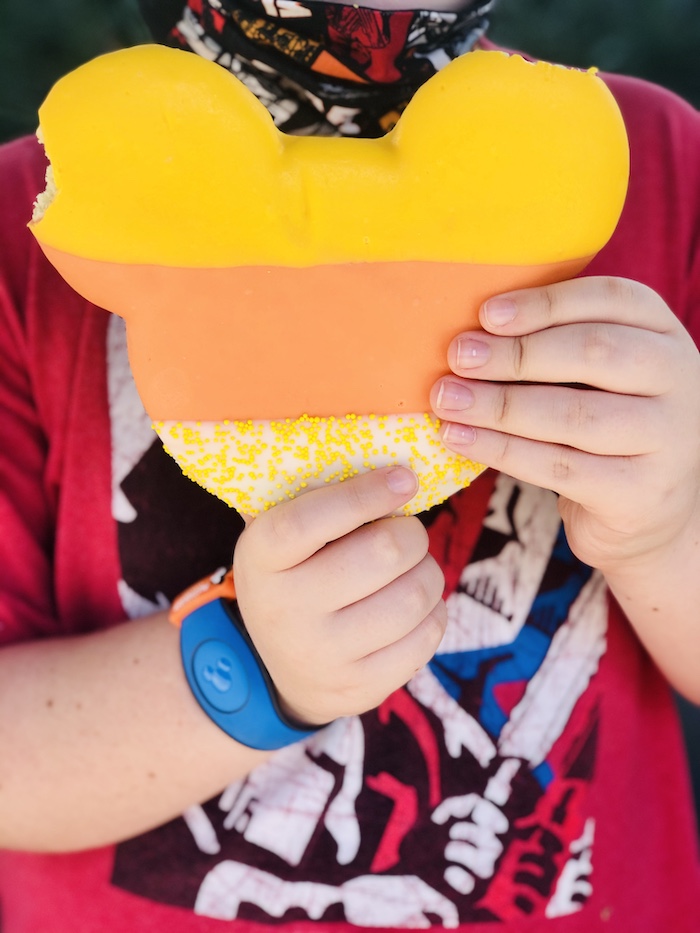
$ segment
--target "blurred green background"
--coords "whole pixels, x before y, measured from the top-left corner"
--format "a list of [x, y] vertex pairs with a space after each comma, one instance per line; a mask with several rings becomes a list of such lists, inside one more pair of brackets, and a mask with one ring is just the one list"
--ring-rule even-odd
[[147, 33], [139, 17], [137, 0], [40, 0], [34, 3], [0, 0], [0, 141], [36, 131], [37, 110], [51, 85], [58, 77], [97, 54], [147, 40]]
[[[550, 60], [583, 67], [596, 66], [602, 69], [639, 76], [669, 87], [700, 107], [700, 0], [499, 0], [489, 36], [502, 44]], [[40, 0], [34, 3], [0, 0], [0, 142], [35, 130], [37, 122], [36, 110], [51, 85], [60, 75], [101, 52], [147, 40], [147, 32], [139, 17], [137, 0]], [[698, 818], [700, 824], [700, 710], [679, 699], [698, 802]]]
[[[675, 90], [700, 107], [700, 0], [499, 0], [490, 34], [496, 41], [547, 59], [586, 67], [590, 65], [647, 78]], [[137, 0], [42, 0], [38, 3], [19, 3], [14, 0], [0, 0], [0, 141], [35, 131], [37, 108], [51, 84], [60, 75], [100, 52], [145, 40], [147, 35], [138, 13]]]
[[700, 107], [700, 0], [498, 0], [490, 37], [501, 43], [527, 51], [542, 58], [583, 67], [597, 66], [602, 69], [642, 77], [674, 90]]

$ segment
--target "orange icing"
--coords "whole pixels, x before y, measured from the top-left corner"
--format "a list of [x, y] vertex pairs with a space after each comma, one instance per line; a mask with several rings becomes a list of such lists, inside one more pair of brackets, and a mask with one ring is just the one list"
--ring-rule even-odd
[[480, 303], [494, 293], [527, 285], [552, 283], [578, 273], [586, 260], [522, 267], [420, 262], [347, 264], [309, 267], [177, 268], [117, 264], [84, 259], [43, 247], [54, 266], [90, 300], [125, 317], [128, 327], [130, 362], [144, 406], [154, 420], [277, 419], [307, 413], [333, 415], [428, 411], [430, 386], [446, 369], [446, 351], [451, 338], [461, 330], [478, 327], [477, 314]]

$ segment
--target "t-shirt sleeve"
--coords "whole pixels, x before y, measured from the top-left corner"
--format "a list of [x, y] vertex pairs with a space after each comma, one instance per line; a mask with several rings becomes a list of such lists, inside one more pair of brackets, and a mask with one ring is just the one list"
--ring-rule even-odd
[[684, 177], [687, 177], [688, 189], [684, 197], [684, 208], [692, 215], [687, 219], [689, 247], [687, 270], [687, 302], [684, 323], [694, 337], [696, 342], [700, 347], [700, 112], [694, 109], [687, 119], [688, 132], [682, 136], [681, 147]]
[[41, 190], [41, 166], [33, 140], [23, 140], [0, 148], [0, 358], [2, 362], [0, 369], [0, 644], [23, 640], [52, 630], [53, 606], [51, 559], [53, 544], [52, 505], [45, 481], [48, 446], [37, 409], [25, 311], [30, 298], [32, 252], [31, 236], [26, 229], [31, 212], [32, 194]]
[[690, 104], [667, 90], [634, 78], [606, 75], [606, 80], [621, 108], [631, 143], [631, 164], [630, 187], [620, 226], [620, 240], [625, 243], [625, 258], [663, 297], [700, 344], [700, 113]]
[[700, 113], [689, 104], [664, 89], [655, 89], [650, 98], [650, 110], [659, 100], [659, 106], [663, 106], [664, 119], [659, 120], [659, 144], [665, 144], [667, 177], [666, 194], [670, 224], [675, 226], [666, 239], [677, 245], [681, 296], [679, 306], [674, 310], [700, 345]]

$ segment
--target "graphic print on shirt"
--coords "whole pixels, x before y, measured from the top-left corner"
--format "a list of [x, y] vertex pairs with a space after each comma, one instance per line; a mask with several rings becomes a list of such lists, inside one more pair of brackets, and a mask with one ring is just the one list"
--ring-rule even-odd
[[[472, 520], [474, 499], [467, 489], [442, 506], [452, 519], [430, 523], [431, 548], [459, 559], [458, 584], [448, 598], [449, 626], [435, 659], [374, 712], [336, 722], [307, 741], [280, 751], [245, 780], [231, 784], [219, 798], [191, 808], [182, 818], [117, 847], [112, 883], [133, 893], [219, 919], [282, 923], [307, 919], [376, 927], [452, 927], [470, 921], [504, 922], [522, 916], [556, 917], [578, 910], [591, 894], [595, 826], [587, 814], [587, 794], [595, 763], [598, 711], [594, 676], [605, 647], [607, 604], [602, 578], [575, 560], [564, 539], [554, 494], [498, 476], [472, 553], [457, 558], [444, 540], [453, 524]], [[121, 322], [114, 317], [109, 344], [115, 507], [123, 569], [121, 593], [126, 612], [135, 616], [168, 602], [177, 579], [190, 572], [188, 550], [171, 546], [182, 532], [178, 516], [163, 530], [164, 514], [192, 495], [203, 509], [218, 501], [183, 477], [155, 440], [130, 379]], [[229, 549], [236, 538], [226, 506], [210, 519]], [[218, 561], [210, 556], [202, 576]]]
[[107, 382], [112, 442], [112, 514], [117, 524], [122, 577], [119, 583], [119, 596], [129, 618], [140, 617], [166, 607], [185, 587], [231, 561], [235, 541], [243, 525], [238, 513], [184, 477], [173, 459], [165, 453], [139, 398], [128, 363], [125, 323], [119, 316], [110, 315], [107, 334]]

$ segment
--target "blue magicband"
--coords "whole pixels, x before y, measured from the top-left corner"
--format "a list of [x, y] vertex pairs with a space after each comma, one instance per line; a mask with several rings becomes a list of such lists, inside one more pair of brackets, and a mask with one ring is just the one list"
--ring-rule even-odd
[[224, 732], [243, 745], [260, 750], [272, 750], [282, 748], [314, 734], [318, 729], [298, 725], [288, 719], [280, 709], [273, 683], [246, 630], [235, 602], [219, 598], [196, 609], [184, 618], [181, 625], [181, 653], [186, 677], [193, 694], [204, 711]]

